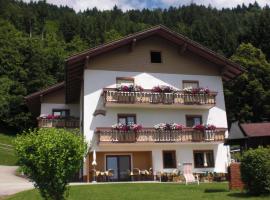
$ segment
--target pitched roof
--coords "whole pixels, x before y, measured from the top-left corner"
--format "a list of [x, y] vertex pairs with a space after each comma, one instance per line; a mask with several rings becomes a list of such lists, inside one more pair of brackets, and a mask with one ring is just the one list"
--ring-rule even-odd
[[241, 129], [242, 129], [246, 136], [251, 137], [257, 137], [270, 136], [270, 122], [266, 122], [262, 123], [246, 123], [240, 124]]
[[174, 43], [180, 47], [188, 51], [192, 52], [220, 66], [222, 72], [222, 76], [223, 80], [227, 81], [232, 79], [239, 75], [245, 71], [241, 66], [207, 48], [192, 40], [161, 25], [158, 25], [140, 32], [135, 33], [118, 40], [101, 45], [71, 56], [66, 59], [66, 101], [69, 102], [79, 99], [82, 76], [84, 67], [89, 58], [96, 56], [109, 51], [113, 50], [122, 46], [131, 44], [135, 42], [146, 38], [155, 35], [162, 37]]
[[65, 82], [60, 82], [58, 83], [53, 85], [49, 87], [43, 89], [34, 93], [28, 95], [24, 97], [27, 101], [28, 100], [32, 98], [39, 97], [58, 90], [64, 88], [65, 84]]

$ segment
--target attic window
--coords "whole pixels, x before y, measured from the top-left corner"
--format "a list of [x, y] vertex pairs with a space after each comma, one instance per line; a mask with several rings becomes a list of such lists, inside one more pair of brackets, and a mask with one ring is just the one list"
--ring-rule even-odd
[[150, 52], [151, 58], [151, 63], [161, 63], [161, 52], [157, 51], [152, 51]]

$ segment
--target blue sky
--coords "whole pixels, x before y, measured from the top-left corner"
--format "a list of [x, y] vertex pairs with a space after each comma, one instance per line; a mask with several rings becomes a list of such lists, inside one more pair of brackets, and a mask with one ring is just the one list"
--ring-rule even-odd
[[[87, 8], [91, 8], [96, 7], [101, 10], [107, 10], [113, 8], [114, 5], [116, 5], [124, 11], [132, 9], [155, 8], [166, 8], [172, 6], [186, 5], [192, 2], [197, 4], [204, 5], [208, 6], [209, 4], [213, 7], [219, 8], [219, 9], [224, 7], [226, 8], [230, 7], [234, 7], [239, 4], [245, 3], [246, 4], [253, 3], [255, 0], [47, 0], [47, 2], [57, 5], [66, 5], [73, 8], [77, 11], [84, 10]], [[266, 4], [270, 5], [270, 0], [256, 0], [261, 6], [267, 5]], [[28, 2], [31, 0], [22, 0]], [[39, 1], [35, 0], [33, 1]]]

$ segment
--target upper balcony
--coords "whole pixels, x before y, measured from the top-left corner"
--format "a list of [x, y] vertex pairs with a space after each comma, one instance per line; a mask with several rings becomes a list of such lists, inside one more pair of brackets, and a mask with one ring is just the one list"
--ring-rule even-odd
[[179, 91], [168, 93], [164, 93], [154, 92], [148, 89], [148, 90], [144, 89], [143, 91], [134, 92], [124, 91], [118, 91], [114, 88], [104, 88], [103, 91], [104, 102], [105, 106], [110, 107], [142, 107], [169, 108], [192, 109], [210, 109], [216, 105], [216, 98], [217, 92], [189, 93], [183, 91]]
[[51, 127], [58, 128], [67, 128], [72, 129], [79, 128], [79, 124], [80, 124], [79, 118], [71, 117], [73, 118], [55, 118], [51, 119], [45, 118], [38, 118], [38, 127], [41, 128], [53, 128]]
[[97, 128], [96, 133], [99, 143], [107, 144], [120, 143], [174, 143], [197, 142], [224, 142], [226, 128], [216, 128], [215, 130], [199, 131], [195, 130], [192, 128], [183, 128], [183, 130], [157, 130], [153, 128], [144, 128], [138, 131], [123, 131], [115, 130], [111, 128], [107, 127]]

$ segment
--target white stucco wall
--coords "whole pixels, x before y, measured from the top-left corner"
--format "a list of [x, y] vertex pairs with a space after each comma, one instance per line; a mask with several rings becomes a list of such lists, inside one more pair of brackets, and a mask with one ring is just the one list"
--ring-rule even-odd
[[64, 104], [48, 103], [41, 103], [41, 116], [42, 114], [49, 115], [47, 114], [52, 114], [52, 110], [55, 109], [70, 109], [70, 115], [76, 117], [80, 117], [80, 111], [79, 104]]
[[[168, 74], [149, 73], [127, 72], [94, 70], [86, 70], [84, 77], [84, 134], [89, 142], [93, 136], [93, 132], [96, 127], [108, 127], [117, 122], [117, 113], [133, 113], [137, 114], [137, 123], [140, 123], [144, 126], [151, 127], [157, 123], [164, 122], [176, 122], [185, 124], [185, 114], [201, 114], [203, 117], [203, 122], [216, 125], [218, 127], [227, 127], [227, 123], [223, 91], [222, 82], [221, 77], [215, 76], [190, 75]], [[116, 77], [134, 77], [135, 81], [135, 84], [141, 85], [144, 89], [151, 89], [153, 86], [165, 84], [182, 90], [182, 80], [198, 80], [201, 87], [207, 87], [211, 90], [219, 92], [216, 98], [217, 105], [209, 110], [201, 109], [202, 110], [194, 109], [167, 109], [145, 108], [103, 108], [103, 100], [101, 94], [104, 87], [115, 87]], [[106, 116], [99, 116], [94, 117], [93, 114], [96, 109], [106, 109]]]
[[[156, 124], [162, 122], [174, 122], [186, 125], [185, 115], [192, 114], [198, 114], [203, 116], [203, 123], [213, 124], [218, 127], [227, 128], [227, 123], [223, 90], [222, 81], [221, 77], [217, 76], [193, 75], [151, 73], [114, 71], [92, 70], [85, 70], [84, 75], [84, 132], [87, 142], [91, 142], [96, 127], [111, 127], [111, 125], [117, 123], [117, 113], [129, 113], [136, 114], [137, 122], [143, 125], [143, 127], [152, 127]], [[106, 87], [116, 87], [116, 77], [134, 77], [135, 83], [146, 89], [150, 89], [154, 86], [161, 85], [168, 85], [182, 90], [182, 80], [198, 80], [200, 87], [208, 87], [210, 90], [219, 92], [216, 98], [216, 106], [208, 110], [204, 109], [168, 109], [146, 108], [103, 108], [102, 89]], [[205, 144], [201, 145], [195, 144], [191, 144], [188, 146], [181, 144], [176, 147], [174, 147], [177, 153], [177, 158], [180, 162], [184, 161], [193, 163], [193, 150], [206, 149], [213, 149], [215, 153], [216, 166], [213, 170], [219, 172], [226, 172], [225, 167], [227, 163], [227, 148], [222, 145], [224, 144]], [[167, 144], [166, 146], [153, 147], [152, 151], [153, 157], [153, 163], [155, 170], [161, 170], [162, 149], [167, 148], [171, 149], [171, 144]], [[106, 116], [99, 115], [94, 118], [93, 114], [96, 109], [106, 109]], [[129, 144], [128, 148], [133, 148], [133, 144]], [[117, 145], [114, 145], [114, 149], [121, 147]], [[98, 149], [102, 151], [103, 146]]]

